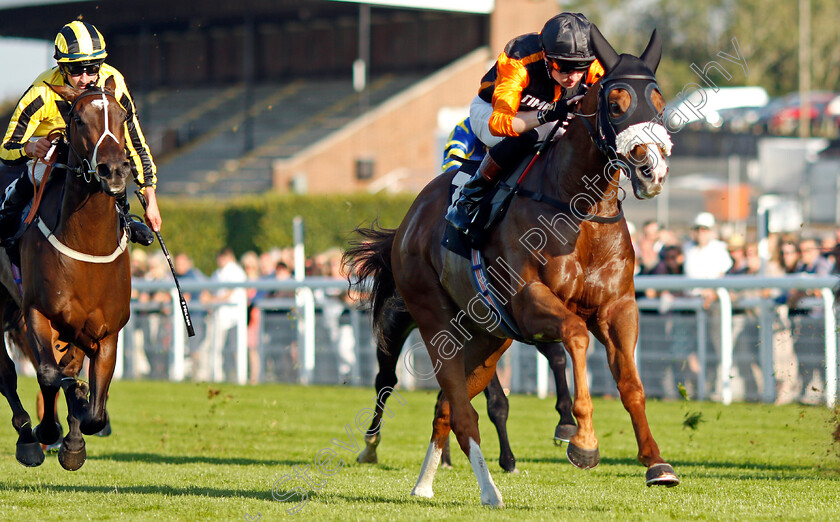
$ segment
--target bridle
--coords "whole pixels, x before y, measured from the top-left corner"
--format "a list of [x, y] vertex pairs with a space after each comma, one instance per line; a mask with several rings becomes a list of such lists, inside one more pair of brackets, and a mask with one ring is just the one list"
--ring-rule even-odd
[[[670, 154], [671, 142], [664, 128], [658, 129], [661, 125], [656, 122], [659, 112], [651, 101], [652, 92], [659, 87], [655, 77], [650, 74], [623, 74], [612, 77], [603, 77], [600, 83], [596, 108], [594, 113], [590, 114], [575, 113], [582, 121], [596, 147], [606, 156], [611, 163], [624, 163], [618, 156], [629, 151], [623, 151], [628, 140], [627, 135], [633, 126], [646, 125], [647, 134], [656, 139], [655, 144]], [[614, 117], [610, 114], [608, 97], [610, 92], [618, 88], [624, 89], [630, 95], [630, 105], [622, 115]], [[651, 110], [654, 117], [648, 120], [638, 117], [635, 113], [640, 107], [638, 98], [640, 87], [643, 87], [646, 108]], [[595, 125], [588, 119], [595, 116]], [[618, 137], [625, 133], [624, 140]]]
[[[109, 124], [108, 97], [112, 98], [115, 103], [118, 103], [115, 97], [104, 90], [98, 89], [88, 89], [78, 96], [71, 104], [65, 129], [65, 138], [68, 144], [68, 148], [77, 161], [79, 166], [73, 167], [62, 164], [55, 164], [56, 167], [75, 173], [78, 177], [82, 177], [86, 183], [91, 183], [94, 179], [98, 182], [102, 182], [96, 167], [98, 163], [97, 156], [99, 147], [106, 138], [109, 137], [119, 144], [119, 140], [110, 130]], [[77, 103], [83, 98], [97, 95], [101, 97], [104, 115], [104, 131], [100, 136], [96, 143], [90, 160], [84, 157], [76, 150], [71, 139], [70, 128]]]

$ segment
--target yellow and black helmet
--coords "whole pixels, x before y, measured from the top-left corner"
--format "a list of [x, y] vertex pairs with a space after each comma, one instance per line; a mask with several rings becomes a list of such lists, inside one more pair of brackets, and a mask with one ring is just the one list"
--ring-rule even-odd
[[103, 36], [92, 24], [78, 20], [69, 23], [62, 27], [55, 40], [55, 52], [54, 57], [59, 64], [80, 63], [101, 63], [107, 56], [105, 40]]

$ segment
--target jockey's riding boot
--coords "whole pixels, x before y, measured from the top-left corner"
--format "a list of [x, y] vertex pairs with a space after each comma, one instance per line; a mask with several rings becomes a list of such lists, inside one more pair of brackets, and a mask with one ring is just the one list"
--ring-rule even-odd
[[461, 189], [459, 198], [449, 210], [445, 218], [454, 228], [463, 233], [467, 233], [473, 217], [473, 213], [478, 207], [482, 199], [495, 184], [503, 169], [501, 168], [488, 153], [483, 159], [476, 173], [465, 184]]
[[21, 214], [27, 203], [31, 201], [34, 194], [34, 189], [27, 175], [24, 174], [12, 182], [6, 189], [5, 196], [0, 211], [0, 238], [4, 242], [15, 235], [20, 224]]
[[129, 213], [130, 209], [127, 199], [126, 194], [117, 195], [117, 203], [120, 209], [121, 218], [124, 222], [124, 226], [128, 227], [130, 241], [145, 246], [150, 246], [154, 241], [154, 236], [150, 228], [144, 223], [137, 216], [133, 216]]

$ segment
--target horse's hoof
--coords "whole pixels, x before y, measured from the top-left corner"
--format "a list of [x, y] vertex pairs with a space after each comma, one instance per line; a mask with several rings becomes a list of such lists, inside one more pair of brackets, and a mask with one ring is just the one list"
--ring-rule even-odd
[[501, 509], [505, 507], [503, 500], [500, 493], [494, 485], [491, 489], [481, 496], [481, 502], [483, 506], [492, 507], [492, 508]]
[[507, 458], [501, 457], [499, 463], [501, 468], [506, 472], [510, 473], [516, 471], [516, 462], [514, 457], [512, 456]]
[[364, 439], [367, 446], [358, 454], [356, 461], [360, 463], [376, 464], [378, 461], [378, 457], [376, 451], [377, 447], [381, 440], [381, 435], [377, 433], [373, 435], [365, 435]]
[[51, 434], [43, 432], [45, 430], [40, 423], [32, 429], [33, 436], [42, 444], [46, 446], [50, 446], [61, 442], [61, 432], [58, 423], [54, 436], [50, 436]]
[[558, 424], [555, 430], [554, 439], [555, 443], [561, 443], [565, 442], [568, 443], [573, 436], [577, 434], [578, 429], [576, 425], [572, 424]]
[[434, 497], [434, 493], [432, 487], [425, 487], [415, 486], [411, 492], [411, 496], [426, 498], [430, 499]]
[[62, 444], [58, 454], [58, 458], [59, 462], [64, 469], [71, 471], [75, 471], [82, 467], [86, 459], [86, 450], [83, 442], [80, 450], [72, 451], [67, 449], [67, 444]]
[[98, 432], [94, 434], [95, 436], [102, 437], [107, 437], [111, 435], [112, 431], [110, 423], [110, 421], [107, 421], [104, 427]]
[[18, 443], [16, 446], [16, 458], [18, 462], [27, 467], [36, 467], [41, 465], [46, 458], [39, 442], [30, 442], [28, 443]]
[[569, 460], [574, 466], [584, 470], [591, 469], [597, 466], [600, 460], [600, 456], [598, 448], [592, 450], [588, 450], [577, 447], [574, 443], [569, 442], [566, 453]]
[[667, 487], [673, 487], [679, 485], [680, 481], [671, 465], [667, 463], [659, 463], [650, 466], [646, 472], [646, 485], [649, 487], [655, 485], [663, 485]]

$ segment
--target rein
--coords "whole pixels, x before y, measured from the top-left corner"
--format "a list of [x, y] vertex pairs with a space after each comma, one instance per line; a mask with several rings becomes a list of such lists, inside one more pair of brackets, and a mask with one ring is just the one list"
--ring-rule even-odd
[[[101, 179], [96, 169], [98, 149], [106, 137], [110, 137], [119, 144], [119, 139], [110, 131], [109, 124], [108, 101], [105, 90], [95, 90], [82, 93], [72, 102], [69, 113], [71, 117], [79, 100], [85, 97], [98, 95], [102, 98], [104, 118], [104, 131], [100, 136], [94, 148], [91, 161], [83, 157], [75, 148], [70, 137], [70, 120], [66, 125], [64, 135], [70, 151], [78, 161], [79, 165], [74, 167], [56, 162], [48, 163], [42, 160], [47, 166], [41, 184], [36, 190], [36, 196], [29, 214], [24, 222], [28, 224], [34, 223], [50, 244], [60, 253], [75, 260], [89, 263], [102, 264], [109, 263], [115, 260], [126, 250], [128, 243], [128, 234], [124, 228], [116, 249], [110, 255], [93, 255], [80, 252], [69, 247], [60, 241], [40, 217], [36, 215], [48, 178], [54, 168], [62, 169], [75, 174], [89, 184], [94, 180], [101, 183]], [[32, 182], [35, 187], [34, 171], [36, 167], [33, 163]], [[45, 159], [49, 158], [53, 152], [55, 145], [53, 146]], [[57, 132], [60, 136], [60, 131], [53, 131], [50, 136]]]

